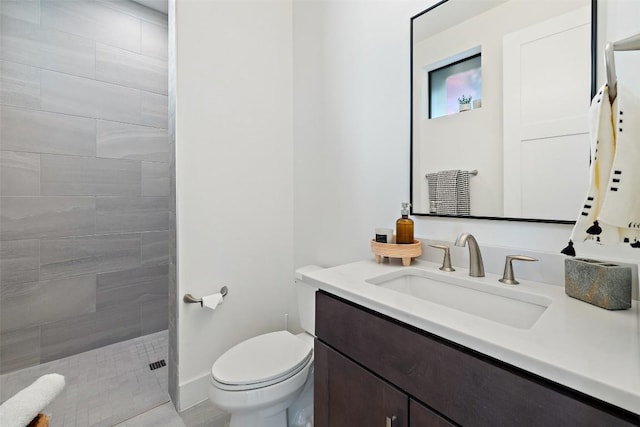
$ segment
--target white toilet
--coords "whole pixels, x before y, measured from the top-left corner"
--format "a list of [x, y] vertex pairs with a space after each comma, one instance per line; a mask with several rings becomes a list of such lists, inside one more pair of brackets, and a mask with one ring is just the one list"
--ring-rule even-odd
[[[265, 427], [312, 426], [312, 408], [308, 407], [313, 400], [309, 398], [313, 391], [313, 343], [315, 331], [315, 293], [316, 289], [302, 282], [301, 273], [321, 269], [316, 266], [307, 266], [296, 271], [296, 291], [301, 325], [306, 332], [295, 335], [287, 331], [279, 331], [256, 336], [240, 343], [228, 350], [217, 359], [212, 366], [209, 393], [209, 399], [217, 407], [231, 414], [230, 427]], [[287, 408], [294, 405], [298, 416], [290, 416], [287, 421]]]

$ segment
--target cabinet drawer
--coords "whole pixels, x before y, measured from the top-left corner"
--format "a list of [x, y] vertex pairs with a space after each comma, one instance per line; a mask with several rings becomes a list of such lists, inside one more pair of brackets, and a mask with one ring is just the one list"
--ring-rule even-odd
[[498, 426], [637, 426], [640, 418], [633, 414], [480, 354], [320, 291], [316, 298], [316, 333], [319, 339], [361, 364], [404, 391], [460, 425], [493, 427]]

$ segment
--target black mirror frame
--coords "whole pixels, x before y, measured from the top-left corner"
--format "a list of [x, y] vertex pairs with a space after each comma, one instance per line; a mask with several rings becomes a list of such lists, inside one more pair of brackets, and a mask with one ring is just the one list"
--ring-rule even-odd
[[[450, 0], [441, 0], [441, 1], [419, 13], [411, 17], [410, 38], [410, 191], [411, 215], [415, 216], [441, 218], [451, 218], [474, 219], [488, 220], [511, 221], [561, 224], [575, 224], [576, 221], [526, 218], [504, 217], [480, 216], [442, 215], [426, 213], [418, 213], [413, 210], [413, 126], [413, 60], [413, 28], [414, 20], [441, 5], [448, 2]], [[597, 78], [596, 74], [597, 66], [597, 0], [591, 0], [591, 100], [595, 95]]]

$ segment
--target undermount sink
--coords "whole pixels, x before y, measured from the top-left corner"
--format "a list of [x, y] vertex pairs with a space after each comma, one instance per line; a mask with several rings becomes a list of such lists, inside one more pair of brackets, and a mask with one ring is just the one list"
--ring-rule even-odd
[[447, 307], [490, 320], [512, 327], [522, 329], [528, 329], [532, 327], [552, 302], [551, 299], [510, 288], [506, 288], [478, 282], [464, 277], [434, 273], [427, 270], [409, 268], [368, 279], [368, 283]]

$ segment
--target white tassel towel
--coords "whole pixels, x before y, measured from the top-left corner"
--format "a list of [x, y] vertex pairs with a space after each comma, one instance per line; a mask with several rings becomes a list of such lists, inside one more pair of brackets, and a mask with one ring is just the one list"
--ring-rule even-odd
[[640, 185], [640, 122], [636, 119], [640, 113], [640, 101], [618, 82], [618, 94], [612, 106], [609, 101], [607, 85], [602, 87], [592, 101], [590, 112], [591, 157], [589, 190], [573, 230], [571, 238], [573, 242], [592, 241], [602, 244], [627, 243], [634, 247], [640, 246]]

